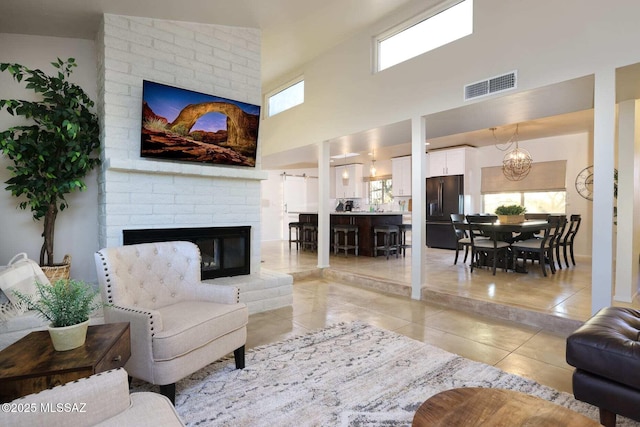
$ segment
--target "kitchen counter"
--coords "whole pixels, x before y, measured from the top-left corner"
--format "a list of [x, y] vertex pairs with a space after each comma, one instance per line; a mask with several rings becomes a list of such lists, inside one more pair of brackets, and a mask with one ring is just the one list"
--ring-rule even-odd
[[[344, 211], [342, 212], [331, 212], [330, 215], [407, 215], [411, 214], [411, 211], [388, 211], [380, 212], [358, 211]], [[318, 212], [287, 212], [291, 214], [308, 215], [316, 215], [316, 219]]]
[[358, 211], [346, 211], [344, 212], [334, 212], [330, 214], [333, 215], [346, 215], [350, 216], [355, 215], [360, 215], [364, 216], [371, 215], [375, 216], [384, 215], [402, 215], [406, 213], [410, 213], [411, 212], [399, 211], [378, 212]]
[[[375, 252], [373, 248], [374, 239], [373, 228], [378, 225], [400, 225], [403, 221], [403, 212], [399, 211], [391, 212], [366, 212], [362, 211], [358, 212], [350, 211], [352, 212], [336, 212], [330, 214], [330, 226], [342, 224], [358, 225], [359, 249], [360, 256], [375, 256]], [[317, 223], [318, 218], [316, 213], [300, 213], [299, 218], [299, 222], [313, 222]], [[333, 249], [333, 243], [334, 235], [331, 231], [330, 236], [331, 251]], [[349, 245], [354, 244], [354, 237], [352, 233], [349, 237]]]

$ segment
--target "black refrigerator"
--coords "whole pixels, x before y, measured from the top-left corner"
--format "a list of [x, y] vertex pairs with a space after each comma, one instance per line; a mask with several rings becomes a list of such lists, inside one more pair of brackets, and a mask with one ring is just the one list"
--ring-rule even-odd
[[457, 244], [456, 236], [451, 223], [450, 214], [464, 214], [464, 175], [452, 175], [450, 176], [431, 177], [426, 179], [426, 240], [427, 246], [435, 248], [455, 249]]

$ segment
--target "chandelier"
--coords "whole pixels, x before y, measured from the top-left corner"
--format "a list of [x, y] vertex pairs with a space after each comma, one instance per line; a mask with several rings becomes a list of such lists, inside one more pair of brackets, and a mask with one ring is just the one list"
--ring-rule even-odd
[[[518, 129], [519, 125], [517, 125], [514, 134], [507, 142], [506, 148], [501, 148], [497, 142], [495, 147], [502, 151], [509, 150], [515, 142], [515, 149], [506, 153], [503, 159], [503, 164], [502, 168], [504, 176], [509, 180], [514, 181], [519, 181], [525, 178], [531, 170], [532, 158], [528, 151], [519, 147], [518, 140]], [[495, 136], [495, 128], [491, 128], [495, 139], [497, 140]]]

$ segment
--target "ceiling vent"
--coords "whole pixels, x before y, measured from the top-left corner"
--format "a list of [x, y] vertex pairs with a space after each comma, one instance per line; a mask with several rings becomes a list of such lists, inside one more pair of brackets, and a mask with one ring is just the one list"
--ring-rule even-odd
[[464, 101], [513, 89], [517, 87], [517, 70], [509, 73], [473, 83], [464, 86]]

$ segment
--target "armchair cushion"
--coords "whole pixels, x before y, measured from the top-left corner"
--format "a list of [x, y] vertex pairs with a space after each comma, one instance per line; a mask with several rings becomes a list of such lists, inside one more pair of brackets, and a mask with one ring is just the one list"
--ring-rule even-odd
[[163, 329], [155, 333], [152, 340], [153, 350], [153, 357], [155, 361], [161, 361], [174, 359], [190, 352], [233, 331], [240, 329], [246, 326], [248, 314], [247, 307], [243, 304], [222, 304], [199, 301], [185, 301], [158, 309], [162, 319]]
[[[8, 412], [0, 411], [0, 426], [47, 427], [80, 427], [97, 425], [118, 427], [135, 426], [184, 426], [168, 399], [158, 394], [145, 392], [129, 394], [129, 389], [127, 373], [123, 368], [101, 373], [17, 399], [13, 403], [38, 409], [36, 411]], [[55, 410], [57, 404], [74, 405], [73, 410], [61, 411]], [[41, 409], [47, 405], [53, 405], [52, 411]]]
[[169, 399], [156, 393], [148, 392], [137, 392], [130, 395], [130, 405], [127, 410], [118, 414], [102, 423], [96, 425], [96, 427], [127, 427], [125, 426], [140, 427], [147, 426], [151, 427], [164, 426], [184, 426]]
[[[103, 292], [104, 300], [126, 306], [137, 306], [153, 309], [175, 303], [179, 301], [194, 299], [191, 293], [194, 285], [200, 285], [200, 253], [196, 245], [189, 242], [159, 242], [102, 249], [96, 256], [96, 260], [99, 276], [107, 272]], [[118, 283], [117, 287], [111, 284]]]

